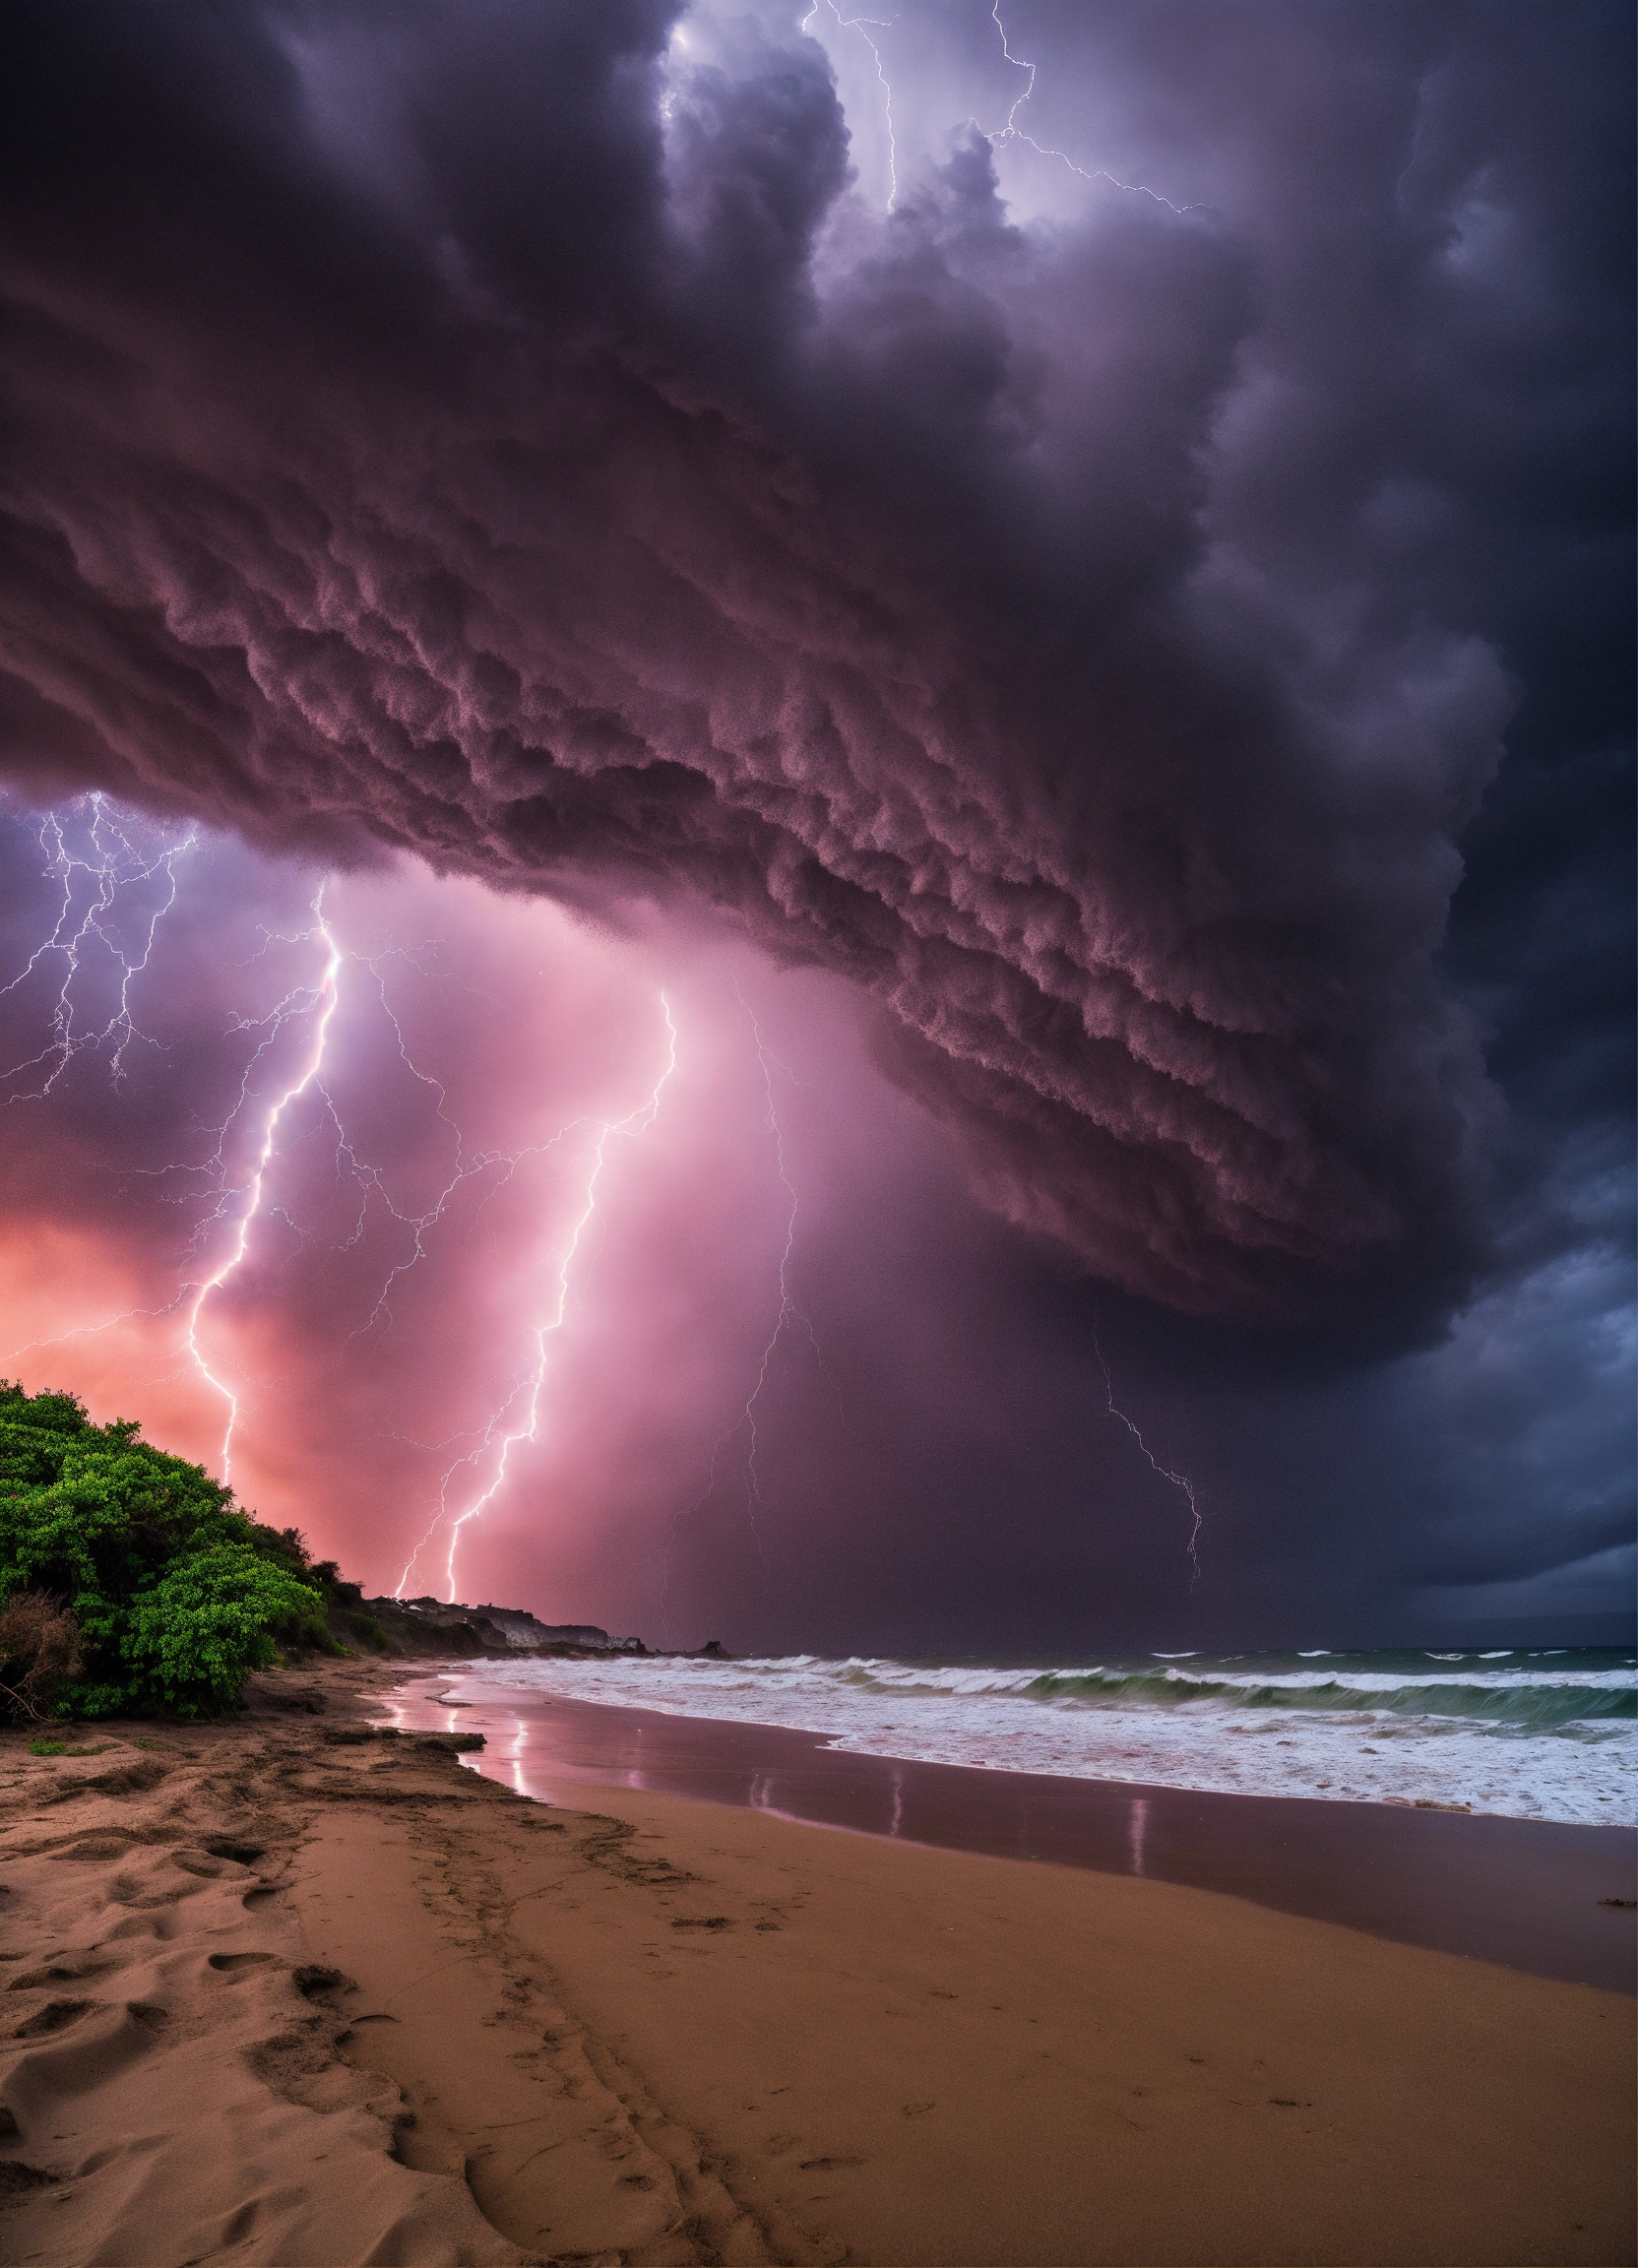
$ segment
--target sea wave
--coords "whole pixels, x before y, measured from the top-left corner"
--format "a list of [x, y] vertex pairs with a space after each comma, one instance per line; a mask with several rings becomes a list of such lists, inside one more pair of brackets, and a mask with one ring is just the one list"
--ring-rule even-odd
[[1599, 1732], [1606, 1720], [1631, 1721], [1638, 1717], [1638, 1692], [1629, 1670], [1571, 1674], [1534, 1670], [1452, 1676], [1448, 1671], [1418, 1676], [1401, 1671], [1202, 1673], [1170, 1668], [1089, 1668], [932, 1673], [919, 1667], [854, 1660], [841, 1667], [842, 1679], [859, 1688], [901, 1694], [985, 1694], [1084, 1708], [1218, 1706], [1482, 1720], [1539, 1731]]
[[1638, 1679], [1630, 1654], [1483, 1652], [1108, 1657], [1097, 1663], [1023, 1666], [801, 1655], [732, 1661], [667, 1657], [592, 1661], [535, 1660], [483, 1666], [485, 1681], [604, 1703], [810, 1731], [840, 1749], [947, 1763], [1240, 1793], [1393, 1802], [1440, 1802], [1507, 1815], [1589, 1823], [1638, 1823]]

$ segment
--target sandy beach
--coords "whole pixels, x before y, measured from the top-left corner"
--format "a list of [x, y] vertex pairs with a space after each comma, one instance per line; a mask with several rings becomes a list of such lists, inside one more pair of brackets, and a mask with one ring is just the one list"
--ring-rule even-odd
[[1195, 1886], [841, 1832], [695, 1797], [582, 1782], [570, 1807], [536, 1803], [462, 1766], [446, 1739], [367, 1727], [400, 1668], [337, 1664], [256, 1679], [245, 1715], [220, 1727], [108, 1727], [69, 1755], [33, 1758], [16, 1732], [0, 1746], [4, 1972], [4, 2257], [55, 2264], [652, 2262], [1613, 2262], [1633, 2258], [1633, 2001], [1624, 1995], [1377, 1936]]
[[631, 1706], [609, 1707], [497, 1680], [484, 1665], [412, 1677], [391, 1694], [390, 1721], [409, 1732], [481, 1731], [486, 1743], [471, 1764], [515, 1791], [566, 1808], [599, 1800], [607, 1786], [691, 1797], [936, 1848], [1052, 1862], [1226, 1893], [1261, 1906], [1543, 1976], [1633, 1993], [1638, 1989], [1638, 1940], [1629, 1912], [1607, 1902], [1638, 1895], [1638, 1835], [1631, 1827], [1569, 1825], [1445, 1806], [1230, 1796], [1111, 1779], [1073, 1778], [929, 1763], [834, 1748], [816, 1733]]

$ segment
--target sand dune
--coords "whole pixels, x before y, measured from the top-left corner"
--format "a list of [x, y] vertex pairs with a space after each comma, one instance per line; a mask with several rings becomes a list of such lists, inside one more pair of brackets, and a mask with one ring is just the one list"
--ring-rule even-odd
[[[346, 1723], [370, 1673], [341, 1666], [265, 1679], [245, 1720], [203, 1730], [114, 1728], [90, 1755], [35, 1759], [13, 1734], [0, 1759], [6, 2197], [0, 2238], [7, 2259], [58, 2264], [633, 2262], [1613, 2261], [1632, 2257], [1632, 2002], [1374, 1938], [1191, 1889], [863, 1839], [704, 1803], [609, 1788], [594, 1812], [550, 1811], [461, 1769], [449, 1751]], [[306, 1693], [329, 1704], [321, 1716], [275, 1708]]]

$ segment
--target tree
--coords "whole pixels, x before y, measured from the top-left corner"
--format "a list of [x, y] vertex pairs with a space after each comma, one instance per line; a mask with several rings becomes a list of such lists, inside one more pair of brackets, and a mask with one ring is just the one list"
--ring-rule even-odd
[[296, 1532], [276, 1533], [236, 1510], [231, 1493], [202, 1469], [146, 1444], [132, 1420], [94, 1425], [77, 1398], [55, 1392], [27, 1397], [21, 1387], [0, 1380], [0, 1611], [25, 1596], [49, 1602], [77, 1628], [80, 1661], [73, 1675], [58, 1678], [57, 1714], [98, 1716], [164, 1708], [186, 1716], [219, 1713], [233, 1703], [247, 1673], [274, 1661], [279, 1640], [324, 1639], [324, 1594], [310, 1577], [305, 1547]]

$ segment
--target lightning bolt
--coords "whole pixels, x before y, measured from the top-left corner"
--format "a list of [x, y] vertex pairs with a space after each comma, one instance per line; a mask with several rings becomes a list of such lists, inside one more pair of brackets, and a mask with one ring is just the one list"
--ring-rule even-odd
[[1106, 1414], [1126, 1429], [1157, 1476], [1179, 1490], [1186, 1499], [1191, 1515], [1191, 1528], [1186, 1546], [1191, 1566], [1190, 1590], [1199, 1582], [1201, 1572], [1198, 1547], [1203, 1521], [1193, 1484], [1186, 1477], [1162, 1465], [1149, 1448], [1137, 1424], [1114, 1401], [1111, 1375], [1101, 1346], [1095, 1314], [1093, 1326], [1093, 1345], [1105, 1389]]
[[[318, 942], [323, 952], [322, 967], [314, 982], [289, 991], [264, 1018], [235, 1020], [233, 1029], [263, 1033], [241, 1075], [238, 1097], [218, 1134], [216, 1153], [206, 1166], [220, 1185], [226, 1178], [225, 1151], [233, 1126], [250, 1103], [254, 1068], [295, 1017], [313, 1018], [304, 1066], [276, 1098], [264, 1118], [256, 1158], [246, 1181], [225, 1190], [194, 1235], [196, 1250], [214, 1224], [233, 1219], [235, 1231], [220, 1265], [196, 1285], [185, 1286], [180, 1298], [193, 1292], [183, 1346], [197, 1372], [226, 1403], [228, 1416], [220, 1452], [222, 1480], [229, 1479], [232, 1441], [240, 1414], [236, 1395], [212, 1366], [199, 1340], [207, 1302], [244, 1266], [256, 1219], [267, 1209], [267, 1181], [279, 1149], [281, 1128], [292, 1106], [305, 1095], [321, 1100], [334, 1130], [338, 1160], [360, 1190], [358, 1218], [352, 1233], [338, 1249], [351, 1249], [363, 1235], [371, 1199], [377, 1197], [392, 1220], [410, 1234], [410, 1250], [389, 1269], [371, 1311], [351, 1338], [392, 1324], [391, 1292], [399, 1280], [426, 1258], [428, 1234], [441, 1223], [456, 1192], [472, 1178], [500, 1168], [491, 1196], [536, 1150], [469, 1153], [462, 1130], [449, 1113], [447, 1088], [415, 1062], [387, 992], [380, 958], [348, 954], [343, 949], [325, 913], [323, 887], [314, 902], [312, 929], [276, 940], [284, 943]], [[324, 1078], [332, 1022], [340, 1004], [342, 973], [350, 964], [368, 971], [406, 1071], [434, 1097], [435, 1114], [449, 1130], [455, 1145], [454, 1168], [430, 1205], [418, 1213], [405, 1210], [392, 1197], [380, 1168], [363, 1158], [349, 1135]]]
[[[451, 1601], [456, 1597], [455, 1564], [463, 1531], [488, 1507], [504, 1483], [513, 1447], [537, 1439], [540, 1400], [549, 1365], [551, 1339], [562, 1330], [567, 1315], [574, 1265], [586, 1230], [598, 1208], [598, 1192], [615, 1137], [636, 1138], [653, 1126], [664, 1089], [676, 1069], [678, 1036], [667, 997], [660, 995], [667, 1036], [666, 1060], [648, 1098], [623, 1119], [598, 1122], [580, 1207], [558, 1258], [551, 1296], [542, 1317], [530, 1328], [536, 1354], [531, 1367], [522, 1375], [488, 1422], [478, 1446], [447, 1471], [440, 1487], [439, 1511], [408, 1560], [394, 1595], [403, 1596], [418, 1557], [447, 1515], [449, 1486], [458, 1471], [474, 1463], [499, 1441], [499, 1453], [492, 1478], [481, 1493], [452, 1522], [445, 1571]], [[518, 1422], [510, 1425], [507, 1418], [521, 1399], [523, 1407]], [[553, 1138], [554, 1143], [576, 1128], [572, 1126]]]
[[798, 1208], [798, 1196], [788, 1172], [783, 1122], [779, 1114], [773, 1084], [774, 1066], [788, 1070], [765, 1044], [754, 1013], [744, 998], [735, 979], [735, 993], [749, 1023], [763, 1079], [767, 1109], [765, 1122], [773, 1143], [777, 1177], [788, 1199], [785, 1241], [778, 1264], [779, 1306], [773, 1330], [763, 1352], [756, 1379], [738, 1423], [748, 1429], [749, 1443], [745, 1472], [753, 1529], [763, 1502], [757, 1468], [758, 1438], [756, 1408], [766, 1386], [770, 1364], [787, 1327], [797, 1323], [804, 1330], [817, 1359], [823, 1360], [811, 1320], [792, 1298], [789, 1287], [789, 1271]]
[[66, 1345], [83, 1338], [94, 1337], [132, 1319], [158, 1319], [174, 1313], [196, 1288], [191, 1281], [182, 1285], [174, 1297], [162, 1306], [124, 1310], [95, 1324], [77, 1326], [65, 1333], [16, 1346], [7, 1351], [7, 1359], [42, 1349]]
[[[226, 1406], [220, 1464], [223, 1480], [230, 1477], [233, 1442], [241, 1415], [238, 1397], [208, 1354], [203, 1330], [212, 1300], [246, 1264], [257, 1220], [269, 1210], [269, 1184], [288, 1112], [306, 1095], [321, 1099], [335, 1132], [339, 1159], [360, 1189], [359, 1217], [348, 1247], [361, 1236], [372, 1196], [410, 1236], [410, 1252], [392, 1267], [363, 1330], [391, 1322], [390, 1291], [401, 1276], [426, 1256], [426, 1238], [463, 1183], [497, 1166], [507, 1178], [529, 1154], [468, 1153], [461, 1129], [449, 1115], [445, 1087], [415, 1063], [388, 995], [381, 960], [346, 954], [326, 914], [321, 886], [308, 931], [269, 934], [265, 945], [316, 943], [322, 962], [314, 980], [291, 988], [261, 1018], [233, 1017], [227, 1029], [256, 1036], [231, 1106], [216, 1133], [214, 1154], [199, 1164], [174, 1163], [157, 1174], [205, 1174], [217, 1189], [216, 1201], [194, 1229], [189, 1252], [196, 1254], [223, 1222], [232, 1225], [226, 1250], [209, 1274], [182, 1283], [173, 1298], [159, 1306], [140, 1307], [12, 1351], [13, 1355], [96, 1335], [138, 1318], [153, 1320], [187, 1310], [180, 1351], [200, 1380]], [[132, 987], [149, 967], [158, 926], [177, 901], [177, 862], [199, 841], [196, 830], [147, 855], [135, 846], [135, 821], [96, 794], [64, 807], [68, 818], [90, 809], [91, 855], [73, 849], [64, 812], [44, 813], [38, 830], [46, 877], [57, 883], [58, 903], [49, 929], [0, 995], [14, 994], [54, 955], [63, 959], [62, 978], [51, 1009], [48, 1045], [2, 1077], [40, 1068], [46, 1075], [32, 1089], [6, 1100], [48, 1100], [68, 1062], [83, 1051], [112, 1042], [111, 1074], [118, 1083], [130, 1042], [146, 1038], [135, 1021]], [[406, 1070], [434, 1095], [436, 1111], [456, 1141], [453, 1172], [430, 1206], [417, 1214], [396, 1204], [379, 1169], [359, 1156], [323, 1079], [344, 968], [350, 961], [369, 971]], [[311, 1024], [302, 1063], [265, 1109], [248, 1177], [234, 1180], [226, 1156], [236, 1128], [253, 1109], [256, 1069], [295, 1020]], [[106, 1018], [87, 1021], [76, 996], [92, 976], [94, 947], [112, 955], [119, 972], [118, 1003]], [[163, 892], [143, 916], [136, 950], [122, 946], [118, 932], [123, 901], [135, 887], [158, 881]], [[89, 879], [93, 895], [82, 911], [78, 902]]]
[[1003, 125], [995, 129], [978, 126], [976, 120], [970, 121], [994, 149], [1017, 140], [1047, 159], [1059, 161], [1084, 181], [1102, 181], [1125, 193], [1146, 196], [1179, 216], [1195, 208], [1179, 206], [1148, 186], [1124, 181], [1105, 168], [1086, 169], [1061, 150], [1042, 145], [1018, 124], [1018, 116], [1035, 94], [1039, 65], [1013, 52], [1000, 11], [1000, 0], [992, 0], [991, 16], [1000, 37], [1003, 58], [1008, 65], [1027, 74], [1027, 83], [1013, 102]]
[[[321, 1104], [333, 1131], [338, 1165], [360, 1190], [357, 1224], [339, 1249], [356, 1246], [375, 1201], [409, 1236], [409, 1248], [389, 1267], [368, 1317], [351, 1336], [392, 1325], [392, 1290], [422, 1259], [457, 1191], [479, 1176], [489, 1178], [485, 1206], [525, 1165], [586, 1129], [592, 1134], [581, 1203], [556, 1264], [547, 1308], [531, 1327], [533, 1361], [511, 1384], [469, 1454], [444, 1471], [435, 1519], [406, 1565], [400, 1595], [425, 1545], [447, 1517], [455, 1478], [499, 1447], [489, 1485], [463, 1510], [450, 1529], [447, 1571], [452, 1596], [461, 1535], [494, 1498], [505, 1480], [512, 1448], [536, 1436], [551, 1341], [567, 1317], [577, 1263], [617, 1138], [640, 1136], [652, 1124], [677, 1061], [677, 1033], [667, 998], [660, 998], [666, 1036], [665, 1062], [648, 1098], [622, 1119], [577, 1119], [544, 1142], [515, 1151], [469, 1150], [443, 1083], [416, 1062], [390, 997], [384, 964], [404, 950], [369, 957], [346, 949], [326, 906], [327, 880], [313, 898], [311, 927], [291, 933], [264, 932], [263, 955], [276, 944], [316, 947], [318, 967], [260, 1016], [234, 1015], [227, 1028], [253, 1040], [209, 1158], [159, 1166], [153, 1177], [205, 1174], [216, 1195], [192, 1233], [190, 1257], [229, 1230], [214, 1266], [185, 1280], [165, 1304], [132, 1309], [19, 1350], [64, 1345], [134, 1320], [184, 1315], [178, 1355], [225, 1409], [219, 1469], [227, 1481], [244, 1410], [209, 1330], [213, 1306], [251, 1259], [257, 1224], [278, 1214], [303, 1233], [275, 1197], [274, 1182], [293, 1113], [304, 1101]], [[177, 900], [179, 860], [199, 840], [194, 831], [148, 853], [136, 845], [137, 823], [98, 795], [43, 815], [38, 837], [57, 898], [46, 931], [0, 996], [16, 993], [56, 955], [64, 963], [45, 1048], [2, 1077], [37, 1069], [32, 1091], [7, 1100], [47, 1100], [69, 1062], [86, 1049], [112, 1044], [112, 1076], [122, 1078], [126, 1049], [144, 1036], [134, 1017], [133, 986], [150, 964], [157, 928]], [[448, 1177], [424, 1210], [402, 1206], [349, 1135], [327, 1080], [345, 976], [349, 967], [368, 974], [405, 1070], [424, 1089], [455, 1146]], [[94, 949], [112, 955], [120, 976], [113, 1013], [89, 1019], [80, 996], [95, 972]], [[305, 1025], [298, 1055], [270, 1097], [257, 1092], [257, 1071], [285, 1038]], [[158, 883], [133, 947], [120, 943], [131, 925], [123, 905], [137, 885]], [[90, 810], [90, 853], [71, 842], [70, 823], [81, 810]], [[251, 1139], [248, 1166], [231, 1164], [245, 1131]]]
[[757, 1020], [735, 977], [734, 990], [750, 1028], [762, 1077], [766, 1106], [765, 1123], [773, 1144], [776, 1175], [787, 1197], [786, 1230], [777, 1270], [779, 1303], [773, 1328], [763, 1350], [754, 1382], [739, 1415], [713, 1446], [705, 1488], [689, 1507], [673, 1515], [662, 1569], [660, 1595], [662, 1615], [666, 1608], [671, 1558], [682, 1523], [693, 1518], [714, 1495], [723, 1449], [741, 1433], [749, 1435], [744, 1469], [747, 1518], [766, 1573], [769, 1563], [758, 1516], [765, 1506], [757, 1466], [759, 1443], [757, 1407], [766, 1388], [773, 1357], [788, 1329], [799, 1324], [823, 1368], [823, 1356], [812, 1322], [791, 1294], [789, 1278], [799, 1200], [788, 1169], [783, 1124], [772, 1079], [776, 1067], [794, 1081], [795, 1076], [765, 1043]]
[[[199, 843], [196, 828], [147, 853], [136, 846], [137, 817], [121, 811], [98, 791], [42, 814], [37, 839], [46, 860], [41, 875], [57, 884], [59, 898], [54, 919], [16, 976], [0, 987], [0, 1000], [16, 993], [54, 956], [61, 960], [61, 979], [48, 1018], [49, 1040], [36, 1054], [0, 1073], [0, 1083], [32, 1071], [45, 1071], [39, 1085], [7, 1095], [4, 1103], [49, 1101], [66, 1069], [80, 1054], [111, 1046], [109, 1073], [116, 1088], [124, 1081], [127, 1052], [134, 1041], [160, 1047], [136, 1022], [132, 993], [138, 979], [149, 972], [159, 928], [179, 894], [178, 864]], [[10, 1350], [12, 1356], [100, 1334], [134, 1318], [158, 1319], [174, 1313], [196, 1287], [184, 1283], [171, 1300], [158, 1307], [125, 1310], [104, 1320]], [[93, 954], [98, 952], [119, 971], [116, 1004], [100, 1022], [81, 1014], [77, 994], [93, 977]], [[123, 901], [156, 881], [161, 887], [158, 899], [137, 914], [138, 946], [134, 951], [122, 942]], [[89, 812], [89, 855], [70, 847], [68, 822]], [[83, 881], [91, 884], [91, 899], [77, 914], [76, 898]]]
[[[469, 1157], [463, 1130], [447, 1111], [448, 1092], [442, 1081], [418, 1067], [410, 1054], [400, 1021], [389, 1001], [379, 960], [394, 957], [409, 959], [409, 954], [395, 949], [395, 953], [364, 962], [376, 983], [381, 1009], [392, 1029], [400, 1059], [412, 1078], [435, 1096], [435, 1114], [450, 1131], [455, 1145], [454, 1171], [429, 1208], [418, 1215], [404, 1214], [391, 1200], [378, 1169], [358, 1160], [350, 1145], [346, 1143], [346, 1156], [367, 1187], [376, 1189], [395, 1220], [412, 1231], [411, 1248], [407, 1258], [392, 1266], [369, 1317], [350, 1337], [359, 1337], [380, 1325], [390, 1328], [393, 1318], [390, 1300], [394, 1285], [426, 1257], [426, 1236], [442, 1220], [452, 1198], [467, 1181], [498, 1166], [506, 1168], [488, 1196], [493, 1196], [517, 1170], [524, 1159], [553, 1146], [548, 1144], [513, 1153], [481, 1151]], [[346, 1142], [338, 1120], [338, 1135]]]
[[[1087, 168], [1061, 149], [1043, 145], [1020, 124], [1020, 116], [1035, 94], [1040, 66], [1012, 50], [999, 0], [992, 0], [991, 19], [999, 36], [1004, 63], [1026, 75], [1026, 83], [1013, 100], [1002, 125], [987, 128], [972, 117], [967, 122], [996, 149], [1016, 141], [1048, 160], [1059, 162], [1085, 182], [1104, 182], [1122, 193], [1144, 196], [1179, 216], [1197, 208], [1179, 205], [1146, 185], [1124, 180], [1105, 167]], [[887, 136], [890, 189], [885, 210], [894, 212], [899, 194], [893, 93], [879, 45], [871, 33], [888, 29], [899, 20], [844, 15], [838, 0], [813, 0], [800, 28], [808, 34], [823, 5], [842, 29], [854, 31], [869, 48], [882, 92]]]
[[[132, 840], [132, 824], [96, 792], [67, 805], [71, 814], [90, 809], [90, 856], [78, 855], [70, 848], [62, 817], [53, 809], [42, 816], [38, 840], [46, 860], [42, 875], [57, 882], [61, 899], [50, 931], [32, 952], [20, 973], [0, 989], [0, 1000], [17, 991], [53, 956], [61, 959], [61, 980], [49, 1020], [50, 1040], [36, 1055], [0, 1072], [0, 1083], [48, 1066], [38, 1087], [6, 1096], [6, 1103], [46, 1099], [77, 1055], [111, 1044], [110, 1072], [116, 1083], [123, 1077], [126, 1052], [137, 1040], [156, 1045], [135, 1024], [131, 995], [136, 980], [148, 970], [158, 930], [177, 896], [176, 864], [198, 842], [195, 830], [145, 856]], [[117, 1003], [101, 1023], [78, 1021], [76, 994], [91, 953], [97, 947], [118, 970]], [[130, 951], [115, 930], [122, 900], [162, 875], [161, 896], [139, 922], [140, 950]], [[76, 916], [76, 894], [82, 878], [92, 885], [90, 904]]]
[[[271, 1015], [274, 1031], [255, 1050], [241, 1080], [240, 1103], [246, 1100], [254, 1067], [293, 1014], [310, 1013], [314, 1019], [305, 1067], [278, 1098], [266, 1117], [254, 1166], [242, 1193], [244, 1201], [225, 1259], [199, 1284], [188, 1317], [184, 1345], [200, 1376], [227, 1403], [227, 1414], [220, 1453], [221, 1480], [229, 1481], [232, 1438], [239, 1418], [238, 1399], [229, 1386], [213, 1371], [199, 1343], [199, 1329], [208, 1300], [227, 1284], [246, 1259], [252, 1227], [262, 1208], [264, 1190], [278, 1141], [280, 1124], [292, 1104], [317, 1084], [324, 1063], [330, 1028], [340, 999], [339, 979], [345, 957], [323, 913], [323, 886], [312, 906], [316, 922], [309, 936], [323, 939], [324, 963], [317, 983], [303, 994], [287, 994]], [[223, 1128], [218, 1152], [219, 1161], [237, 1107]], [[226, 1217], [220, 1206], [214, 1220]]]
[[[886, 210], [890, 213], [894, 210], [898, 195], [897, 149], [893, 113], [893, 96], [878, 44], [870, 35], [872, 31], [889, 29], [898, 19], [874, 19], [857, 16], [850, 18], [843, 16], [836, 0], [823, 0], [841, 28], [855, 30], [871, 52], [878, 80], [883, 90], [885, 122], [887, 131], [890, 189]], [[822, 1], [814, 0], [807, 15], [802, 21], [801, 30], [807, 33]]]

